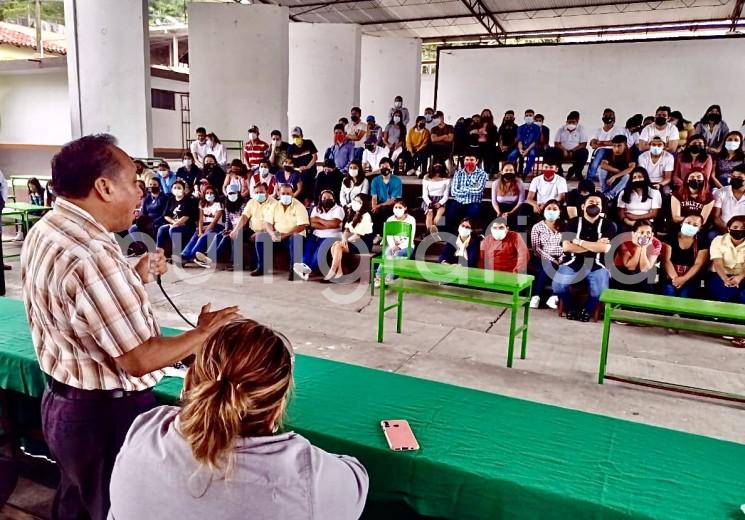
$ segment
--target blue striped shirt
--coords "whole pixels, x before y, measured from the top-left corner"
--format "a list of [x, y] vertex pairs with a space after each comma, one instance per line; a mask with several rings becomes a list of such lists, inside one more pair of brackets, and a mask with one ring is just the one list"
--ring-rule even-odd
[[488, 177], [485, 171], [478, 167], [470, 174], [463, 169], [456, 172], [451, 183], [451, 198], [462, 204], [480, 203], [483, 197], [484, 190]]

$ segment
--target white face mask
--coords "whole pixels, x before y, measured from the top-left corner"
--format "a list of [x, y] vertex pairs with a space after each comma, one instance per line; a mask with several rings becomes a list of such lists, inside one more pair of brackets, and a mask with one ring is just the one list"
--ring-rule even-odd
[[159, 174], [164, 178], [168, 176], [170, 172], [169, 170], [163, 171], [164, 170], [159, 170]]
[[280, 146], [281, 142], [281, 140], [279, 139], [273, 139], [272, 142], [272, 144], [276, 147]]
[[734, 151], [738, 150], [741, 146], [741, 143], [738, 141], [728, 141], [726, 142], [725, 143], [725, 149], [729, 151]]
[[570, 131], [574, 131], [577, 127], [577, 125], [575, 124], [567, 124], [566, 127], [566, 129]]
[[400, 101], [395, 101], [394, 103], [394, 107], [397, 108], [401, 108], [402, 106], [402, 102]]
[[231, 202], [236, 202], [238, 199], [238, 194], [236, 193], [229, 193], [227, 196], [228, 200]]
[[349, 175], [354, 178], [356, 178], [357, 177], [359, 172], [357, 168], [350, 168], [349, 171]]
[[360, 211], [362, 207], [362, 203], [355, 200], [354, 199], [351, 203], [351, 209], [355, 212], [356, 212]]
[[215, 199], [215, 195], [210, 193], [205, 195], [205, 200], [208, 202], [214, 202]]
[[265, 167], [260, 167], [259, 170], [260, 176], [263, 177], [267, 177], [269, 174], [269, 169]]
[[393, 212], [394, 216], [398, 218], [400, 218], [404, 216], [406, 212], [407, 211], [403, 208], [399, 207], [394, 207]]
[[292, 202], [292, 195], [281, 195], [280, 197], [280, 201], [283, 205], [287, 206], [291, 204]]
[[247, 135], [249, 135], [249, 139], [252, 141], [254, 141], [258, 138], [258, 134], [254, 132], [251, 132]]
[[463, 226], [459, 226], [458, 231], [459, 236], [464, 238], [470, 235], [471, 233], [471, 228], [468, 228]]
[[183, 195], [184, 191], [180, 188], [177, 189], [172, 189], [172, 194], [178, 199], [180, 199]]
[[663, 151], [663, 147], [659, 146], [651, 146], [650, 149], [651, 154], [657, 156], [657, 155], [661, 155]]
[[439, 118], [434, 118], [432, 121], [435, 125], [439, 125], [441, 123], [441, 119]]
[[192, 164], [193, 166], [193, 161], [190, 159], [186, 159], [183, 161], [183, 165], [187, 168], [191, 168]]
[[214, 146], [214, 143], [212, 139], [208, 139], [207, 142], [208, 147], [210, 147], [210, 148]]
[[401, 122], [401, 118], [398, 116], [394, 116], [393, 121], [397, 124]]
[[525, 116], [524, 119], [525, 124], [532, 124], [534, 120], [533, 116]]
[[507, 229], [502, 229], [492, 228], [491, 232], [493, 237], [497, 240], [502, 240], [506, 237], [507, 233]]

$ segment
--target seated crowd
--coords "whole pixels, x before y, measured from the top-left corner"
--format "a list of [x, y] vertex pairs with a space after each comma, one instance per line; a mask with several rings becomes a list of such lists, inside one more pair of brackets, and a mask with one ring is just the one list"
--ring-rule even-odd
[[[588, 322], [595, 314], [601, 292], [609, 286], [686, 297], [745, 303], [745, 156], [742, 131], [730, 131], [717, 105], [710, 106], [695, 126], [667, 106], [659, 106], [654, 116], [632, 115], [623, 127], [616, 125], [614, 110], [604, 109], [601, 126], [591, 135], [579, 124], [580, 114], [573, 110], [556, 133], [552, 146], [542, 115], [526, 109], [524, 123], [517, 126], [510, 110], [497, 128], [488, 109], [448, 126], [442, 112], [427, 109], [407, 131], [409, 112], [397, 98], [384, 129], [369, 115], [364, 123], [356, 106], [333, 127], [333, 140], [319, 164], [319, 151], [298, 126], [291, 130], [291, 143], [284, 142], [280, 131], [271, 131], [271, 144], [261, 140], [258, 127], [251, 126], [242, 158], [227, 163], [216, 135], [201, 128], [176, 173], [164, 161], [155, 174], [139, 163], [143, 201], [130, 230], [135, 243], [146, 235], [182, 265], [250, 270], [251, 276], [260, 276], [272, 267], [273, 252], [279, 248], [287, 251], [289, 278], [304, 278], [320, 272], [325, 282], [342, 281], [347, 255], [372, 252], [377, 243], [387, 257], [410, 257], [510, 272], [528, 272], [536, 275], [531, 306], [561, 307], [566, 318]], [[421, 196], [405, 200], [400, 175], [421, 175]], [[408, 234], [383, 235], [386, 222], [409, 223]], [[573, 190], [566, 181], [573, 176], [580, 180]]]

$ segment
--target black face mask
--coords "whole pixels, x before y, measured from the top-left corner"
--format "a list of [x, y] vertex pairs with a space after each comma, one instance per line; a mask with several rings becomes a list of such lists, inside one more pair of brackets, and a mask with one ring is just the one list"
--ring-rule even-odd
[[432, 170], [433, 175], [437, 176], [441, 176], [444, 172], [444, 168], [442, 166], [436, 165], [438, 166], [434, 166]]
[[331, 199], [324, 199], [321, 204], [324, 209], [329, 210], [334, 207], [335, 203], [335, 201]]
[[739, 241], [745, 239], [745, 229], [739, 229], [737, 230], [730, 230], [729, 233], [732, 238]]
[[294, 167], [289, 165], [287, 165], [283, 167], [284, 171], [290, 173], [294, 172]]
[[689, 152], [693, 155], [697, 155], [701, 153], [703, 148], [698, 145], [693, 145], [688, 147]]
[[745, 179], [744, 181], [743, 179], [738, 177], [739, 178], [731, 178], [730, 183], [731, 187], [736, 190], [738, 190], [742, 188], [745, 183]]
[[511, 181], [515, 179], [515, 174], [513, 173], [504, 173], [503, 175], [502, 173], [502, 178], [506, 181]]
[[585, 208], [586, 215], [592, 218], [596, 217], [601, 213], [601, 209], [600, 206], [594, 205], [590, 205]]
[[210, 163], [204, 165], [204, 169], [208, 171], [213, 169], [214, 168], [214, 164]]
[[642, 189], [646, 186], [646, 182], [642, 180], [643, 181], [632, 181], [631, 183], [631, 187], [634, 189]]
[[421, 122], [417, 124], [417, 126], [420, 130], [421, 129], [425, 128], [425, 123], [424, 123]]
[[355, 123], [359, 122], [360, 118], [359, 116], [351, 116], [351, 121]]
[[608, 124], [615, 122], [615, 118], [611, 117], [603, 117], [602, 119], [603, 123]]
[[667, 122], [667, 118], [665, 117], [656, 117], [655, 120], [655, 124], [658, 126], [662, 126], [666, 124]]
[[367, 145], [365, 148], [369, 151], [373, 152], [375, 149], [374, 145]]
[[713, 113], [712, 113], [708, 115], [708, 119], [710, 123], [711, 122], [715, 124], [717, 124], [721, 122], [722, 118], [721, 114]]
[[704, 187], [704, 180], [689, 180], [687, 184], [691, 189], [698, 190]]
[[159, 194], [160, 190], [160, 188], [156, 187], [150, 187], [149, 189], [148, 187], [148, 192], [154, 195], [155, 195]]
[[391, 171], [390, 169], [386, 167], [387, 168], [381, 168], [381, 173], [383, 176], [387, 176], [390, 175]]

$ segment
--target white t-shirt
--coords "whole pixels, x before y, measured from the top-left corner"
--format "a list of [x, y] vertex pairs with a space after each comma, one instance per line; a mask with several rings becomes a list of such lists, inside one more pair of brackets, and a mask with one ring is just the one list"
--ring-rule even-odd
[[9, 188], [9, 184], [0, 170], [0, 198], [6, 203], [8, 202]]
[[649, 192], [649, 196], [646, 201], [642, 202], [642, 197], [635, 191], [631, 192], [630, 201], [628, 204], [623, 201], [623, 193], [619, 194], [617, 205], [618, 208], [625, 208], [627, 212], [633, 215], [641, 215], [655, 209], [660, 209], [662, 205], [662, 199], [660, 191], [652, 188]]
[[[599, 141], [611, 141], [615, 136], [620, 135], [624, 135], [624, 129], [616, 125], [614, 125], [610, 130], [606, 131], [601, 127], [597, 129], [593, 137], [595, 139]], [[601, 146], [597, 148], [601, 148], [612, 149], [612, 144], [607, 146]]]
[[667, 123], [663, 129], [658, 129], [653, 122], [642, 129], [639, 140], [647, 142], [650, 142], [654, 136], [659, 136], [666, 145], [671, 140], [679, 140], [679, 132], [677, 127], [671, 123]]
[[568, 130], [564, 124], [558, 130], [554, 140], [555, 142], [559, 142], [565, 149], [570, 150], [575, 148], [582, 142], [588, 142], [589, 140], [586, 131], [582, 125], [577, 125], [576, 129], [572, 131]]
[[559, 195], [567, 193], [567, 184], [565, 178], [555, 174], [551, 182], [547, 182], [543, 175], [532, 178], [528, 191], [536, 193], [536, 199], [539, 204], [542, 204], [552, 199], [558, 199]]
[[201, 207], [201, 209], [203, 216], [203, 224], [206, 225], [211, 224], [215, 217], [219, 211], [222, 211], [223, 207], [221, 203], [216, 201], [208, 205]]
[[443, 178], [436, 180], [431, 180], [428, 176], [423, 179], [422, 186], [422, 197], [425, 203], [430, 204], [431, 202], [431, 197], [442, 197], [439, 201], [440, 204], [444, 204], [447, 202], [449, 194], [450, 180], [449, 178]]
[[207, 154], [213, 154], [218, 162], [224, 169], [227, 164], [227, 153], [225, 147], [220, 143], [216, 143], [211, 147], [207, 146]]
[[191, 143], [190, 148], [195, 160], [200, 164], [203, 162], [204, 158], [209, 153], [209, 146], [206, 140], [203, 144], [196, 140]]
[[637, 144], [639, 140], [640, 134], [641, 133], [637, 132], [631, 133], [628, 129], [624, 128], [622, 133], [627, 137], [627, 144], [629, 148], [630, 148]]
[[[312, 209], [311, 218], [316, 217], [320, 218], [323, 220], [332, 220], [337, 219], [340, 221], [344, 221], [345, 213], [341, 206], [337, 204], [334, 207], [327, 211], [321, 212], [317, 206]], [[341, 223], [338, 229], [314, 229], [313, 234], [319, 238], [341, 238]]]
[[715, 198], [715, 202], [714, 207], [721, 209], [721, 215], [722, 219], [725, 224], [734, 216], [741, 215], [745, 215], [745, 194], [739, 200], [734, 197], [731, 186], [727, 186], [716, 191]]
[[661, 183], [665, 176], [665, 172], [672, 172], [674, 169], [674, 156], [665, 150], [655, 164], [652, 161], [652, 157], [651, 152], [648, 151], [641, 154], [638, 159], [638, 165], [644, 167], [647, 171], [651, 182], [654, 184]]
[[384, 158], [388, 157], [390, 152], [386, 147], [377, 146], [375, 152], [365, 149], [362, 156], [362, 160], [363, 164], [368, 163], [373, 171], [377, 171], [379, 169], [380, 161]]
[[365, 136], [367, 132], [367, 123], [361, 120], [357, 124], [350, 122], [345, 126], [345, 131], [347, 135], [352, 135], [360, 131], [363, 131], [363, 136], [357, 141], [353, 141], [355, 147], [364, 147]]

